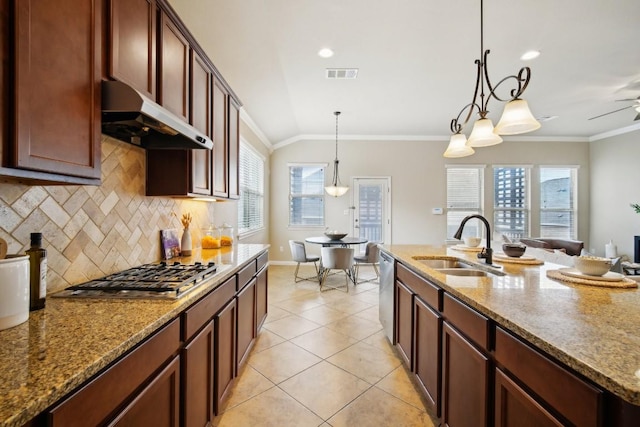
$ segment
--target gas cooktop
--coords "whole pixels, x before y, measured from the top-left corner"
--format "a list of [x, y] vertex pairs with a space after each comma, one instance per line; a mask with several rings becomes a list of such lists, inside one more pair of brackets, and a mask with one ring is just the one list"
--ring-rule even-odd
[[176, 299], [181, 297], [214, 275], [219, 267], [213, 262], [206, 264], [199, 263], [191, 264], [181, 264], [177, 262], [170, 264], [163, 262], [158, 264], [145, 264], [66, 288], [65, 290], [53, 295], [60, 297], [84, 297], [107, 298], [155, 298]]

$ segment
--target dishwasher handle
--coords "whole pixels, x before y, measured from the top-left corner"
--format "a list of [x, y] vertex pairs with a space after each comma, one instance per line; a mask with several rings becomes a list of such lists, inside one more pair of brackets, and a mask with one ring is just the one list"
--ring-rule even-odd
[[379, 253], [381, 260], [383, 260], [387, 262], [393, 262], [393, 258], [385, 253], [383, 252], [379, 252]]

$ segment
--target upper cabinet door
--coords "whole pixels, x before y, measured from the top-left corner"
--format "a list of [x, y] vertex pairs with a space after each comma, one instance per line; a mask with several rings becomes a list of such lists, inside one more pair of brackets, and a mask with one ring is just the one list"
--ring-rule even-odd
[[227, 198], [229, 197], [228, 176], [228, 135], [227, 131], [228, 103], [228, 93], [218, 80], [214, 80], [213, 91], [213, 140], [214, 144], [213, 155], [213, 180], [214, 196]]
[[157, 9], [155, 0], [110, 0], [109, 45], [109, 74], [111, 78], [127, 83], [151, 99], [156, 101], [156, 33]]
[[[212, 73], [206, 63], [196, 52], [191, 50], [191, 123], [194, 127], [211, 138], [212, 107]], [[212, 154], [211, 150], [196, 149], [191, 151], [191, 177], [192, 181], [191, 188], [191, 192], [197, 194], [208, 195], [212, 195], [212, 175], [211, 171]]]
[[228, 111], [229, 117], [228, 124], [229, 128], [228, 135], [228, 149], [229, 191], [229, 198], [234, 199], [238, 199], [240, 195], [239, 180], [239, 110], [239, 106], [231, 96], [229, 96], [229, 106]]
[[187, 122], [189, 121], [189, 57], [190, 47], [188, 41], [178, 28], [165, 13], [161, 13], [161, 22], [159, 60], [160, 65], [159, 74], [159, 83], [160, 91], [158, 99], [160, 104]]
[[100, 95], [101, 65], [101, 1], [73, 0], [43, 1], [21, 0], [15, 2], [14, 28], [15, 80], [14, 110], [15, 114], [15, 145], [10, 163], [11, 167], [61, 175], [100, 179], [100, 161], [101, 115]]

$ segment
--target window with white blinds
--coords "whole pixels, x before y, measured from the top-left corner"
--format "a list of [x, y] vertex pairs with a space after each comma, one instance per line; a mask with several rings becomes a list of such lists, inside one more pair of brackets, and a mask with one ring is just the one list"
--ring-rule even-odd
[[238, 203], [238, 228], [239, 234], [247, 233], [264, 228], [264, 159], [248, 144], [241, 141], [239, 155], [239, 169], [240, 197]]
[[530, 212], [530, 167], [516, 166], [494, 166], [493, 170], [494, 174], [494, 228], [496, 232], [506, 236], [512, 241], [516, 241], [520, 238], [529, 236]]
[[[458, 228], [464, 217], [474, 214], [482, 214], [483, 208], [483, 197], [484, 165], [462, 166], [447, 166], [447, 237], [452, 237]], [[464, 236], [481, 236], [480, 221], [469, 221], [465, 227], [464, 232]]]
[[295, 227], [324, 226], [325, 221], [324, 216], [324, 186], [326, 165], [322, 164], [289, 164], [289, 227]]
[[540, 237], [575, 239], [577, 234], [577, 167], [540, 167]]

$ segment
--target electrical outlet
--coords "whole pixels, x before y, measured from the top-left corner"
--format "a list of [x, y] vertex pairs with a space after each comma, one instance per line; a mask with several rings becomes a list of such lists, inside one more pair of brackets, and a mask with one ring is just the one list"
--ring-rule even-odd
[[349, 209], [345, 209], [344, 211], [344, 215], [347, 216], [349, 215]]
[[280, 246], [279, 248], [280, 252], [283, 252], [284, 250], [283, 246]]

